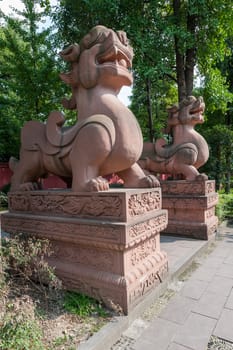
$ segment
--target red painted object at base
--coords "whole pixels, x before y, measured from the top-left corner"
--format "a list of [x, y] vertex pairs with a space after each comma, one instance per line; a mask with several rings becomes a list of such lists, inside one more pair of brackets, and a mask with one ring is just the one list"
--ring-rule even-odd
[[42, 180], [42, 186], [44, 190], [48, 189], [61, 188], [67, 188], [67, 184], [60, 178], [57, 176], [53, 175], [49, 175], [48, 177]]
[[0, 163], [0, 189], [4, 186], [8, 184], [10, 181], [12, 174], [13, 174], [8, 165], [8, 163]]
[[[48, 177], [42, 180], [42, 185], [43, 189], [60, 188], [67, 188], [67, 186], [65, 182], [60, 178], [54, 175], [49, 175]], [[8, 163], [0, 163], [0, 189], [4, 186], [10, 183], [13, 173], [9, 167]]]

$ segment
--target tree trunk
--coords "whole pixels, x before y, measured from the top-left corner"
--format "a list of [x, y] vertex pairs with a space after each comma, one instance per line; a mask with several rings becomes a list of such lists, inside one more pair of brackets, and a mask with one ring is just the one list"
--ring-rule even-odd
[[[174, 36], [175, 47], [176, 63], [176, 72], [178, 88], [178, 94], [179, 102], [186, 97], [192, 95], [193, 90], [194, 70], [195, 65], [196, 61], [196, 48], [194, 45], [195, 41], [195, 33], [197, 26], [197, 15], [189, 15], [187, 8], [187, 14], [185, 18], [183, 14], [183, 20], [186, 24], [187, 30], [190, 34], [190, 41], [183, 43], [176, 33]], [[182, 29], [182, 14], [181, 7], [182, 3], [181, 0], [173, 0], [173, 7], [174, 17], [175, 23], [178, 29]]]
[[153, 120], [152, 114], [151, 97], [151, 83], [150, 78], [147, 78], [146, 82], [147, 100], [147, 104], [148, 118], [149, 134], [149, 138], [152, 143], [154, 140]]
[[[194, 46], [190, 46], [192, 47], [187, 48], [185, 58], [185, 72], [186, 92], [186, 96], [188, 96], [192, 95], [193, 87], [194, 73], [194, 69], [196, 61], [196, 49]], [[191, 33], [191, 37], [195, 39], [195, 31], [196, 27], [197, 17], [196, 15], [189, 15], [188, 13], [187, 18], [187, 31]], [[193, 40], [194, 44], [195, 40]]]
[[221, 170], [220, 166], [221, 162], [221, 146], [219, 145], [217, 146], [216, 155], [217, 159], [216, 170], [216, 190], [219, 190], [221, 187]]
[[[226, 193], [228, 194], [230, 193], [231, 185], [231, 166], [228, 166], [228, 168], [226, 172], [226, 179], [224, 188]], [[231, 164], [232, 155], [231, 150], [227, 152], [226, 153], [226, 164]]]
[[[178, 96], [179, 102], [186, 97], [186, 90], [185, 71], [184, 60], [184, 56], [181, 52], [180, 48], [179, 47], [179, 39], [177, 35], [175, 33], [174, 39], [175, 45], [176, 65], [176, 73], [178, 88]], [[179, 27], [180, 13], [180, 0], [173, 0], [173, 8], [176, 26]]]

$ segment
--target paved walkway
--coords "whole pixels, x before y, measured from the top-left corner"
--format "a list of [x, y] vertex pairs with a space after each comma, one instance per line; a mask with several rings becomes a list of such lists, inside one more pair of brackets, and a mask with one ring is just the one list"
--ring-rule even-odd
[[[116, 350], [124, 349], [131, 350], [191, 350], [233, 349], [233, 225], [228, 224], [226, 225], [221, 225], [216, 240], [209, 245], [208, 252], [195, 259], [195, 263], [191, 264], [187, 271], [177, 279], [177, 281], [170, 285], [166, 293], [142, 315], [136, 319], [127, 330], [123, 332], [122, 336], [111, 349]], [[200, 241], [191, 241], [187, 239], [176, 239], [168, 236], [166, 241], [162, 242], [162, 248], [168, 252], [170, 259], [170, 268], [176, 270], [178, 264], [182, 264], [181, 257], [186, 258], [196, 246], [200, 245]]]

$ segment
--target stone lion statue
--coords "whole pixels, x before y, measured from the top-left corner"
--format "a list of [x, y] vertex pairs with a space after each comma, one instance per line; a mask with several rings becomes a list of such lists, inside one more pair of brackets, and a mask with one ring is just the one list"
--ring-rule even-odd
[[133, 55], [133, 51], [127, 39], [125, 32], [121, 31], [116, 32], [103, 26], [96, 26], [77, 44], [70, 45], [60, 53], [62, 58], [71, 64], [70, 72], [61, 74], [61, 79], [71, 86], [72, 95], [70, 100], [64, 100], [63, 104], [66, 108], [78, 110], [78, 121], [73, 127], [64, 127], [65, 119], [61, 112], [55, 111], [50, 114], [46, 124], [38, 121], [30, 121], [22, 128], [21, 139], [20, 160], [10, 159], [10, 166], [14, 173], [11, 182], [11, 191], [38, 189], [38, 179], [51, 173], [59, 176], [67, 182], [72, 181], [72, 191], [99, 191], [108, 190], [109, 186], [107, 180], [102, 177], [112, 173], [117, 174], [124, 182], [124, 187], [154, 187], [159, 186], [158, 180], [153, 176], [146, 176], [137, 162], [142, 152], [143, 140], [140, 127], [133, 113], [121, 103], [117, 96], [122, 86], [126, 85], [130, 86], [133, 80], [131, 71]]
[[154, 143], [145, 143], [141, 157], [139, 161], [140, 166], [146, 171], [163, 174], [180, 175], [186, 180], [207, 179], [206, 174], [200, 174], [197, 169], [206, 163], [209, 157], [209, 151], [207, 143], [203, 137], [199, 133], [194, 130], [195, 125], [204, 123], [203, 114], [205, 109], [205, 105], [202, 97], [196, 98], [194, 96], [190, 96], [178, 104], [173, 106], [168, 110], [167, 133], [172, 134], [172, 143], [168, 144], [165, 139], [161, 138]]

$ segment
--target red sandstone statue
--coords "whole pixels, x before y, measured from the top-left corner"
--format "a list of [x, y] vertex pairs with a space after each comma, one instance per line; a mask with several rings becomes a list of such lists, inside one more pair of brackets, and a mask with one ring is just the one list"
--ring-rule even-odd
[[155, 187], [160, 185], [158, 181], [153, 175], [146, 176], [137, 162], [142, 152], [143, 140], [140, 128], [136, 119], [132, 112], [121, 103], [117, 96], [123, 85], [131, 86], [133, 80], [131, 71], [133, 54], [125, 33], [121, 31], [116, 32], [103, 26], [96, 26], [83, 38], [79, 45], [75, 44], [70, 46], [61, 52], [63, 59], [71, 63], [71, 72], [61, 74], [61, 79], [72, 87], [72, 96], [70, 100], [63, 100], [64, 107], [72, 109], [78, 109], [78, 121], [73, 127], [67, 128], [63, 126], [65, 120], [61, 112], [55, 111], [50, 114], [46, 124], [36, 121], [30, 121], [23, 128], [21, 134], [21, 140], [20, 161], [11, 159], [10, 166], [14, 172], [11, 183], [11, 191], [38, 189], [37, 179], [51, 173], [66, 179], [72, 178], [72, 191], [97, 191], [108, 190], [109, 186], [107, 181], [102, 176], [113, 173], [118, 174], [124, 181], [125, 187]]
[[193, 96], [189, 96], [188, 98], [183, 100], [179, 105], [175, 105], [169, 109], [167, 132], [172, 134], [173, 142], [169, 144], [162, 138], [157, 140], [155, 144], [151, 143], [144, 143], [143, 152], [139, 163], [144, 170], [162, 174], [182, 175], [184, 179], [189, 180], [201, 179], [205, 180], [208, 177], [204, 174], [200, 174], [197, 169], [207, 162], [209, 155], [209, 151], [208, 146], [205, 140], [199, 133], [194, 130], [195, 124], [202, 124], [204, 121], [203, 112], [204, 114], [205, 105], [201, 96], [197, 99]]

